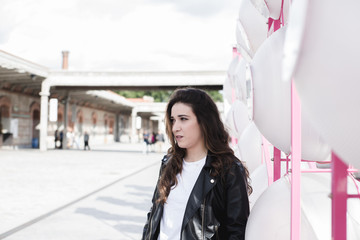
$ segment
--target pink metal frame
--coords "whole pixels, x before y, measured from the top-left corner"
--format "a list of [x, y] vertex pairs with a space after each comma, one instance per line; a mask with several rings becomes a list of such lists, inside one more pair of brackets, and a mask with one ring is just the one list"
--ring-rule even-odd
[[[300, 240], [301, 238], [300, 231], [301, 233], [301, 210], [300, 201], [301, 193], [300, 189], [301, 185], [301, 128], [301, 106], [299, 98], [297, 94], [293, 80], [292, 79], [291, 86], [291, 165], [292, 169], [291, 180], [291, 229], [290, 233], [291, 237], [291, 240]], [[275, 181], [281, 177], [281, 152], [278, 148], [274, 148], [274, 173], [273, 177]], [[273, 27], [274, 32], [284, 25], [283, 8], [283, 0], [282, 2], [280, 18], [276, 20], [269, 18], [268, 21], [268, 32], [271, 32], [271, 27]], [[287, 162], [287, 172], [288, 170], [288, 160]]]
[[281, 174], [281, 151], [275, 147], [274, 148], [274, 181], [278, 180], [279, 178], [280, 180]]
[[[233, 59], [237, 57], [240, 58], [241, 56], [239, 52], [238, 52], [236, 47], [233, 47], [232, 55]], [[234, 88], [230, 89], [232, 90], [232, 103], [234, 103], [236, 99], [235, 93], [235, 89]], [[231, 142], [233, 146], [236, 146], [238, 139], [234, 137], [231, 137]]]
[[332, 153], [332, 213], [332, 239], [342, 239], [346, 240], [346, 235], [347, 217], [346, 219], [347, 207], [347, 165], [343, 163], [339, 157], [334, 153]]
[[271, 162], [269, 150], [269, 144], [265, 137], [262, 137], [262, 150], [264, 158], [265, 158], [265, 162], [267, 170], [268, 180], [268, 185], [270, 186], [273, 182], [273, 174], [271, 170], [272, 166], [271, 167]]
[[[291, 240], [301, 240], [301, 207], [300, 203], [301, 195], [301, 173], [311, 173], [332, 172], [332, 239], [337, 239], [346, 240], [346, 231], [347, 221], [346, 217], [347, 211], [347, 198], [360, 198], [360, 190], [355, 183], [358, 194], [347, 194], [347, 184], [349, 173], [353, 172], [357, 172], [357, 170], [347, 166], [335, 153], [332, 153], [332, 166], [331, 170], [327, 169], [318, 169], [316, 165], [316, 161], [302, 160], [301, 157], [301, 104], [295, 86], [293, 79], [291, 82], [291, 167], [292, 171], [291, 178]], [[263, 153], [262, 163], [264, 159], [267, 167], [268, 179], [269, 186], [274, 181], [278, 180], [281, 176], [281, 162], [286, 160], [286, 168], [288, 173], [289, 165], [289, 156], [285, 159], [281, 159], [281, 151], [274, 146], [274, 160], [273, 171], [271, 171], [271, 161], [269, 151], [269, 142], [263, 137], [263, 142], [262, 149]], [[268, 20], [268, 33], [277, 31], [284, 24], [283, 11], [282, 5], [280, 18], [277, 20], [270, 18]], [[308, 162], [310, 168], [305, 170], [301, 170], [301, 161]], [[354, 182], [354, 178], [350, 175]]]
[[291, 156], [292, 154], [291, 161], [292, 170], [291, 179], [291, 240], [300, 240], [301, 238], [300, 232], [301, 228], [301, 210], [300, 201], [301, 193], [300, 189], [301, 185], [301, 147], [301, 106], [299, 98], [296, 91], [294, 82], [292, 79], [291, 86]]

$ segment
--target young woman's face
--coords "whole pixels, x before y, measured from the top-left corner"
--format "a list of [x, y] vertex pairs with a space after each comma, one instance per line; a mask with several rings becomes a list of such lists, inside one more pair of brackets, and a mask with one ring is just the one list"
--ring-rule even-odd
[[204, 141], [203, 136], [201, 132], [200, 126], [198, 123], [197, 119], [190, 106], [182, 103], [177, 103], [172, 106], [171, 113], [172, 131], [177, 142], [179, 147], [184, 148], [188, 150], [193, 149], [197, 149], [197, 148], [202, 150], [204, 147]]

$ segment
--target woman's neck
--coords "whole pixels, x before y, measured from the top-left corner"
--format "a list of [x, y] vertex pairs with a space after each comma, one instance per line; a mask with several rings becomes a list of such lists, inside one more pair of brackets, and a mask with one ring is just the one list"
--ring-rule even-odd
[[188, 162], [194, 162], [199, 160], [202, 159], [207, 156], [207, 150], [204, 146], [204, 148], [198, 149], [187, 149], [186, 154], [184, 160]]

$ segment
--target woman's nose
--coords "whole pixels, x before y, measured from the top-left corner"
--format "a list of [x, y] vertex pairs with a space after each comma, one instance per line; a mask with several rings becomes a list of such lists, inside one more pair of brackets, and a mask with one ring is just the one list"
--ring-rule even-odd
[[176, 123], [178, 122], [174, 122], [172, 128], [173, 132], [176, 132], [180, 130], [180, 128], [179, 124]]

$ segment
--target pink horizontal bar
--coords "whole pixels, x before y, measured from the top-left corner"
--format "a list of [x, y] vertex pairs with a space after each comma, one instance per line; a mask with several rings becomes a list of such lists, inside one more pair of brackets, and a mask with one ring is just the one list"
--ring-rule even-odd
[[348, 194], [348, 198], [360, 198], [360, 195], [356, 194]]
[[[331, 169], [305, 169], [300, 171], [303, 173], [307, 173], [318, 172], [331, 172]], [[358, 170], [354, 169], [348, 169], [347, 172], [350, 173], [354, 172], [358, 172]]]
[[331, 169], [305, 169], [300, 171], [303, 173], [318, 173], [327, 172], [331, 172]]
[[[303, 159], [300, 161], [305, 162], [314, 162], [322, 164], [328, 164], [332, 162], [330, 161], [320, 161], [306, 160]], [[289, 161], [291, 160], [287, 159], [281, 158], [281, 161]]]
[[301, 161], [304, 162], [313, 162], [326, 163], [331, 163], [331, 161], [325, 161], [327, 162], [323, 161], [319, 161], [307, 160], [302, 159]]

